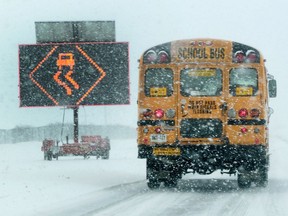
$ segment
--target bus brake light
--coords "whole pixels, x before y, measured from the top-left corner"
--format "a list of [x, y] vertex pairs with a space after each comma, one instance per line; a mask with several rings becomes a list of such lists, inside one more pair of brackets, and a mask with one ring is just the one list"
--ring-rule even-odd
[[248, 115], [248, 110], [244, 108], [243, 108], [239, 110], [238, 114], [240, 118], [246, 118]]
[[160, 109], [156, 109], [154, 113], [155, 117], [158, 118], [162, 118], [164, 115], [164, 110]]
[[248, 129], [244, 127], [245, 128], [241, 128], [241, 132], [244, 134], [248, 132]]
[[142, 115], [146, 118], [151, 118], [153, 114], [153, 111], [150, 109], [145, 109], [142, 111]]
[[253, 118], [258, 118], [260, 114], [260, 111], [259, 110], [254, 108], [254, 110], [253, 108], [250, 112], [250, 116]]
[[155, 129], [156, 134], [157, 133], [161, 133], [161, 129], [162, 128], [158, 127], [156, 128]]

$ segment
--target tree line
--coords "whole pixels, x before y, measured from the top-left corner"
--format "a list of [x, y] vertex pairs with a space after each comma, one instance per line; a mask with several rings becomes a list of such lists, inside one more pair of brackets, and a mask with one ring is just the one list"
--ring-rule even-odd
[[[73, 140], [74, 136], [73, 134], [74, 128], [73, 124], [68, 124], [54, 123], [56, 124], [51, 124], [44, 126], [39, 127], [25, 126], [17, 126], [12, 129], [0, 130], [0, 144], [7, 143], [14, 143], [32, 141], [41, 141], [41, 142], [45, 139], [51, 139], [66, 142], [66, 136], [69, 140]], [[103, 137], [108, 137], [111, 139], [136, 139], [136, 129], [128, 126], [118, 125], [79, 125], [79, 142], [82, 135], [100, 135]]]

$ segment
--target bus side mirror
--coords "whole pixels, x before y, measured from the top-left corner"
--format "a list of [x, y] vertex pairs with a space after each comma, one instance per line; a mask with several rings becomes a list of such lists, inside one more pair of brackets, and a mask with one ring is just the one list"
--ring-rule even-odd
[[268, 83], [269, 97], [271, 98], [275, 98], [277, 95], [277, 84], [275, 79], [271, 79], [271, 81], [270, 79]]

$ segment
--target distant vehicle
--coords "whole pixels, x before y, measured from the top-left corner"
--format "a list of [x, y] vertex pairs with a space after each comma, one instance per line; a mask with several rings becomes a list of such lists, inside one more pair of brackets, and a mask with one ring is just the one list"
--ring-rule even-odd
[[91, 156], [96, 156], [96, 159], [100, 158], [105, 159], [109, 159], [110, 147], [110, 141], [108, 137], [104, 138], [100, 136], [82, 136], [81, 139], [81, 143], [74, 143], [68, 144], [68, 143], [60, 145], [56, 142], [54, 140], [46, 139], [43, 141], [41, 149], [44, 153], [44, 160], [52, 160], [53, 158], [58, 159], [58, 157], [63, 156], [82, 156], [85, 158], [87, 158]]
[[74, 59], [74, 55], [71, 53], [60, 53], [57, 60], [57, 65], [59, 70], [62, 70], [63, 66], [67, 66], [70, 67], [70, 70], [73, 70], [75, 63]]
[[146, 168], [148, 187], [157, 189], [163, 181], [166, 187], [176, 186], [183, 174], [189, 173], [210, 174], [217, 170], [229, 174], [237, 174], [239, 187], [246, 188], [253, 182], [260, 186], [266, 186], [268, 181], [269, 150], [269, 143], [268, 124], [272, 109], [268, 106], [268, 97], [276, 97], [276, 82], [272, 76], [268, 74], [264, 63], [265, 61], [259, 51], [247, 45], [231, 41], [208, 39], [192, 39], [175, 41], [155, 46], [144, 52], [140, 59], [139, 70], [138, 121], [138, 157], [148, 159]]
[[52, 160], [54, 147], [55, 147], [55, 142], [56, 141], [52, 140], [45, 139], [43, 142], [41, 147], [41, 151], [43, 151], [44, 155], [44, 160]]

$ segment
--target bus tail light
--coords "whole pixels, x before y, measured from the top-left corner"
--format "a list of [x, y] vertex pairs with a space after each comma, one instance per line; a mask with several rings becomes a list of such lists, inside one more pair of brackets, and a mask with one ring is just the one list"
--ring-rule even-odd
[[158, 118], [162, 118], [164, 115], [164, 111], [161, 109], [156, 109], [154, 113], [155, 117]]
[[258, 118], [260, 115], [260, 111], [257, 109], [255, 108], [250, 111], [250, 116], [253, 118]]
[[248, 110], [244, 108], [243, 108], [239, 110], [238, 114], [240, 118], [246, 118], [248, 115]]
[[161, 129], [162, 128], [158, 127], [156, 128], [155, 129], [156, 134], [157, 133], [161, 133]]
[[241, 132], [244, 134], [248, 132], [248, 129], [244, 127], [242, 129], [241, 127]]
[[153, 114], [153, 111], [150, 109], [144, 109], [142, 113], [145, 118], [151, 118]]

